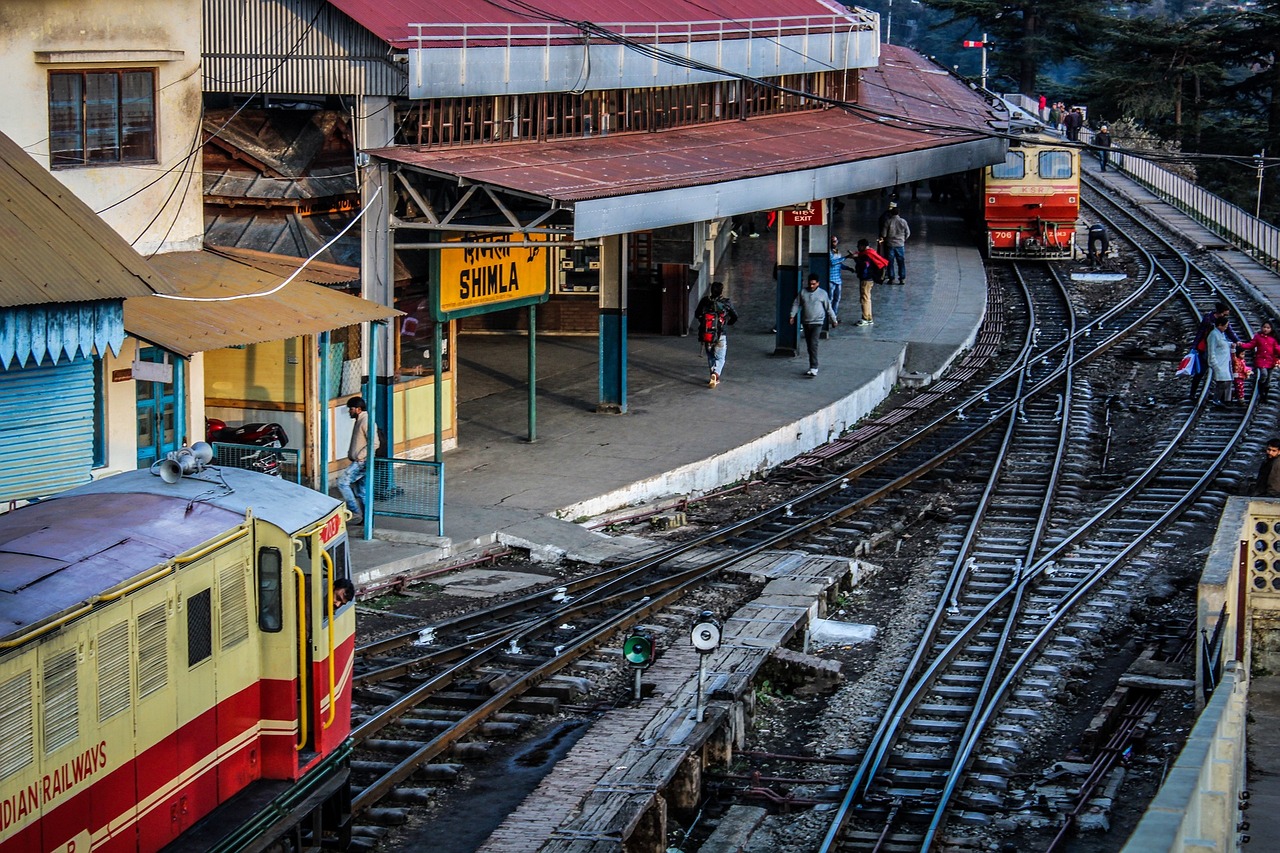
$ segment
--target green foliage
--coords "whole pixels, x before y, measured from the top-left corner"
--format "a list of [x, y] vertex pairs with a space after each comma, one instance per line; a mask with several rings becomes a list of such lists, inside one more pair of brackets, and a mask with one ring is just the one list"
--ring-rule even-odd
[[1019, 0], [1013, 3], [1002, 0], [923, 0], [929, 7], [946, 13], [945, 22], [969, 21], [981, 32], [986, 32], [995, 46], [990, 53], [991, 77], [1009, 81], [1016, 92], [1031, 96], [1037, 95], [1041, 68], [1070, 56], [1083, 45], [1098, 39], [1112, 21], [1106, 10], [1118, 5], [1100, 0], [1075, 0], [1066, 4], [1060, 0]]

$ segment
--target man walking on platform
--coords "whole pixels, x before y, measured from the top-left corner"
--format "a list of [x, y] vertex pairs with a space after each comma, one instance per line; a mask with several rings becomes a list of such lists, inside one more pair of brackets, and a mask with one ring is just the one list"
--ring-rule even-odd
[[795, 325], [799, 313], [806, 344], [809, 361], [809, 368], [804, 375], [815, 378], [818, 374], [818, 349], [821, 332], [824, 322], [828, 321], [833, 328], [839, 325], [838, 318], [832, 309], [830, 299], [827, 294], [820, 286], [819, 275], [810, 273], [805, 288], [797, 294], [790, 312], [790, 324]]
[[884, 242], [889, 263], [887, 275], [887, 283], [893, 284], [896, 269], [897, 277], [896, 285], [905, 285], [905, 244], [911, 233], [909, 225], [901, 216], [897, 208], [893, 207], [890, 211], [881, 235]]
[[873, 324], [873, 318], [871, 296], [873, 284], [877, 281], [883, 279], [884, 269], [889, 262], [869, 246], [868, 240], [858, 240], [855, 258], [855, 271], [859, 279], [862, 317], [857, 326], [868, 326]]
[[1112, 137], [1110, 132], [1108, 126], [1104, 124], [1094, 138], [1094, 144], [1098, 149], [1097, 153], [1100, 165], [1100, 171], [1106, 172], [1109, 161], [1109, 150], [1112, 145]]
[[354, 422], [348, 452], [349, 465], [339, 477], [337, 487], [351, 513], [362, 522], [364, 513], [363, 502], [356, 490], [363, 481], [366, 474], [366, 466], [371, 450], [375, 453], [381, 446], [376, 430], [371, 430], [368, 421], [367, 405], [363, 397], [357, 396], [350, 398], [347, 402], [348, 413]]
[[699, 328], [699, 337], [705, 351], [709, 372], [709, 387], [714, 388], [718, 386], [724, 367], [727, 354], [727, 340], [726, 327], [736, 323], [738, 316], [729, 299], [724, 296], [724, 284], [718, 280], [710, 283], [708, 295], [703, 297], [696, 307], [695, 318]]

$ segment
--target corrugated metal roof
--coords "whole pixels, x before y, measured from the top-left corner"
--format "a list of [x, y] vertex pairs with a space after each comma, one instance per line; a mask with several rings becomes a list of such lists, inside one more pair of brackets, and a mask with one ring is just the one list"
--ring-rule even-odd
[[[848, 17], [853, 14], [844, 4], [819, 0], [632, 0], [623, 6], [610, 0], [543, 0], [538, 6], [563, 19], [601, 24], [629, 22], [668, 23], [714, 21], [739, 21], [814, 16], [833, 16]], [[499, 24], [544, 23], [554, 19], [522, 13], [518, 6], [465, 0], [329, 0], [332, 5], [387, 42], [404, 48], [416, 33], [411, 24], [457, 23], [462, 24]]]
[[[155, 296], [131, 298], [125, 302], [125, 328], [129, 333], [183, 356], [214, 349], [290, 338], [396, 316], [402, 312], [310, 282], [301, 276], [273, 294], [252, 298], [233, 298], [272, 290], [284, 280], [283, 268], [296, 269], [299, 262], [293, 259], [266, 263], [243, 256], [236, 259], [209, 251], [171, 253], [153, 258], [154, 265], [171, 280], [180, 283], [182, 297], [219, 297], [230, 301], [192, 302]], [[313, 278], [327, 274], [319, 271], [306, 274]]]
[[339, 265], [354, 267], [360, 265], [360, 230], [354, 228], [333, 242], [333, 238], [356, 214], [337, 214], [305, 216], [278, 210], [258, 210], [246, 211], [242, 208], [219, 209], [207, 204], [205, 210], [205, 240], [207, 245], [252, 250], [263, 253], [291, 257], [296, 268], [302, 259], [316, 255], [318, 260]]
[[[258, 269], [284, 278], [290, 275], [297, 269], [302, 259], [279, 254], [246, 248], [209, 245], [206, 251], [212, 254], [249, 264]], [[328, 286], [359, 284], [361, 271], [355, 266], [318, 261], [310, 261], [297, 278], [319, 285]]]
[[995, 117], [983, 98], [954, 78], [909, 50], [885, 45], [880, 67], [862, 72], [859, 103], [855, 112], [833, 109], [784, 114], [656, 132], [623, 133], [584, 139], [468, 146], [447, 149], [401, 146], [370, 151], [378, 157], [471, 183], [488, 184], [552, 199], [563, 204], [705, 185], [766, 175], [801, 171], [944, 146], [981, 138]]
[[174, 292], [174, 287], [87, 205], [4, 134], [0, 133], [0, 239], [6, 250], [0, 254], [0, 306], [81, 302]]

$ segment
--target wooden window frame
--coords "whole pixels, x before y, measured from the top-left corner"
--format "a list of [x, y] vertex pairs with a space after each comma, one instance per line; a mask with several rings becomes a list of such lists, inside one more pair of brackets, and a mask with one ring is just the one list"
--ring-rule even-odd
[[[157, 68], [118, 68], [114, 69], [62, 69], [48, 72], [50, 169], [55, 170], [159, 162]], [[147, 93], [131, 94], [126, 78], [148, 74], [150, 85]], [[113, 92], [95, 105], [92, 83], [102, 84], [113, 79]], [[139, 120], [130, 125], [129, 113], [136, 110], [141, 112]], [[95, 135], [103, 137], [108, 144], [94, 144]]]

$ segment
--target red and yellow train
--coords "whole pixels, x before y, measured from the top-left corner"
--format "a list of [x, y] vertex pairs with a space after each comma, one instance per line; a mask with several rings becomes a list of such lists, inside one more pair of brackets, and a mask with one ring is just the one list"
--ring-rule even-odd
[[994, 258], [1070, 259], [1074, 256], [1076, 222], [1079, 214], [1080, 186], [1079, 152], [1046, 133], [1012, 141], [1003, 162], [983, 169], [983, 212], [986, 228], [988, 256]]
[[345, 848], [350, 835], [349, 742], [355, 607], [334, 602], [334, 584], [350, 574], [342, 502], [278, 478], [236, 469], [211, 468], [167, 482], [145, 470], [116, 475], [0, 516], [0, 847], [7, 853], [152, 851], [311, 850]]

